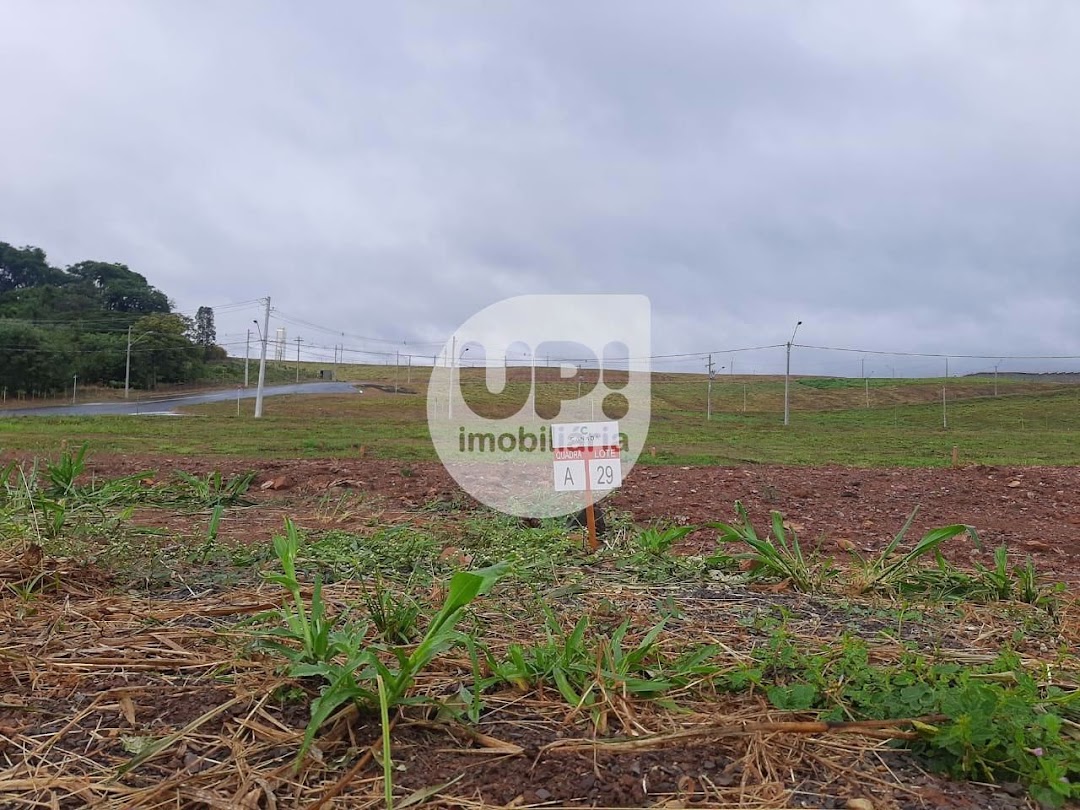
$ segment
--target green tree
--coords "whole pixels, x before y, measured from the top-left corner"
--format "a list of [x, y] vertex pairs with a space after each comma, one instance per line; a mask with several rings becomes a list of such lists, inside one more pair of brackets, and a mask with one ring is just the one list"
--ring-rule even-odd
[[125, 374], [126, 350], [127, 337], [125, 332], [86, 332], [78, 336], [74, 343], [76, 350], [72, 358], [73, 371], [78, 374], [80, 380], [90, 383], [117, 386], [122, 386]]
[[194, 325], [191, 319], [175, 313], [156, 313], [138, 318], [132, 329], [131, 380], [151, 388], [160, 383], [182, 382], [196, 378], [203, 368], [203, 348], [193, 343]]
[[215, 345], [212, 309], [200, 308], [203, 345], [195, 345], [196, 330], [191, 320], [172, 314], [173, 306], [164, 293], [149, 284], [145, 277], [122, 264], [97, 261], [81, 261], [63, 270], [49, 265], [44, 251], [35, 247], [16, 247], [0, 241], [0, 383], [15, 391], [59, 391], [69, 386], [74, 373], [85, 383], [117, 384], [124, 378], [128, 328], [133, 328], [136, 343], [132, 351], [132, 382], [150, 385], [191, 380], [204, 371], [205, 360], [217, 357], [224, 351]]
[[164, 294], [149, 284], [145, 277], [128, 269], [127, 265], [94, 261], [84, 261], [68, 267], [67, 272], [89, 283], [98, 290], [104, 308], [109, 311], [146, 314], [159, 312], [166, 313], [170, 310], [168, 299]]
[[196, 312], [194, 328], [195, 329], [194, 342], [204, 349], [204, 359], [210, 360], [217, 340], [213, 309], [206, 306], [200, 306]]
[[39, 248], [31, 247], [17, 248], [5, 242], [0, 242], [0, 293], [46, 284], [63, 284], [66, 280], [64, 273], [47, 265], [45, 252]]
[[23, 322], [0, 321], [0, 386], [7, 387], [9, 394], [21, 391], [49, 391], [62, 390], [67, 380], [70, 358], [63, 350], [55, 346], [48, 331]]
[[101, 293], [88, 282], [76, 280], [62, 285], [43, 285], [9, 291], [0, 295], [0, 316], [48, 323], [66, 322], [77, 325], [81, 329], [125, 329], [135, 318], [132, 314], [115, 312], [105, 309], [102, 304]]

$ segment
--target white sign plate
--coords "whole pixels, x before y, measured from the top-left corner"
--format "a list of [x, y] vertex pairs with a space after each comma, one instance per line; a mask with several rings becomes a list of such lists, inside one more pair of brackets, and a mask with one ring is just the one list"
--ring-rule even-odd
[[619, 449], [620, 443], [618, 421], [603, 422], [571, 423], [555, 424], [550, 427], [552, 447], [556, 450], [566, 448], [612, 446]]
[[622, 481], [621, 452], [618, 426], [616, 422], [603, 422], [558, 424], [552, 426], [551, 440], [554, 451], [554, 489], [558, 492], [596, 490], [605, 491], [619, 487]]

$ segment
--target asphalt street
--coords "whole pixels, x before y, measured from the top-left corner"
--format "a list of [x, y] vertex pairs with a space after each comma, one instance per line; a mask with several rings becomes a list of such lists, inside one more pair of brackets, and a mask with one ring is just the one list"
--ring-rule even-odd
[[[246, 389], [231, 389], [158, 399], [137, 399], [103, 402], [77, 403], [73, 405], [10, 409], [0, 409], [0, 416], [63, 416], [175, 414], [178, 407], [207, 403], [255, 398], [258, 390], [253, 386]], [[360, 392], [360, 388], [353, 383], [337, 382], [320, 382], [270, 386], [264, 386], [263, 397], [291, 394], [324, 394]]]

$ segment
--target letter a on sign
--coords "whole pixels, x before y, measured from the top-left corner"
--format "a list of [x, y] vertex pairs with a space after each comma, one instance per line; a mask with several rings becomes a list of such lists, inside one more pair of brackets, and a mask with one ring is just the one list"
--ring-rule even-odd
[[571, 460], [567, 461], [556, 461], [554, 472], [555, 491], [580, 491], [584, 488], [585, 465], [584, 460]]

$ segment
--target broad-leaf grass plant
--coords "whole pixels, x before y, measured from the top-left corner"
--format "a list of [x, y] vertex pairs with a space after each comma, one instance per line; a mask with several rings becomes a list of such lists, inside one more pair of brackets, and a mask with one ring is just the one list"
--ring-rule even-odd
[[383, 710], [409, 701], [408, 692], [415, 679], [438, 655], [461, 641], [464, 635], [455, 629], [467, 606], [480, 595], [487, 593], [504, 574], [508, 566], [502, 563], [473, 571], [457, 571], [451, 578], [443, 605], [429, 623], [420, 641], [414, 646], [401, 646], [369, 639], [368, 625], [348, 623], [343, 617], [335, 620], [328, 616], [320, 579], [315, 577], [310, 602], [305, 602], [296, 574], [295, 562], [301, 541], [300, 533], [291, 520], [285, 519], [286, 534], [274, 538], [274, 549], [282, 571], [263, 573], [266, 580], [282, 586], [291, 599], [277, 611], [265, 614], [263, 618], [277, 618], [283, 624], [259, 633], [262, 645], [281, 654], [291, 663], [287, 674], [297, 678], [317, 678], [323, 681], [319, 696], [312, 701], [309, 721], [295, 764], [297, 768], [312, 744], [319, 729], [340, 707], [354, 702], [369, 710], [381, 706]]

